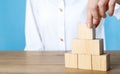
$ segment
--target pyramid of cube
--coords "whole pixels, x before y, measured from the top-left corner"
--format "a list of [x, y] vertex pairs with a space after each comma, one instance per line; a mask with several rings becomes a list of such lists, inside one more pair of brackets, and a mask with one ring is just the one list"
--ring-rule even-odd
[[96, 39], [95, 36], [95, 28], [90, 28], [92, 29], [88, 28], [85, 24], [83, 25], [79, 25], [78, 28], [78, 38], [76, 38], [72, 39], [72, 52], [66, 52], [65, 55], [65, 67], [68, 68], [75, 68], [89, 70], [107, 71], [109, 70], [110, 66], [110, 55], [106, 53], [104, 53], [104, 49], [103, 44], [104, 46], [103, 41], [103, 39]]

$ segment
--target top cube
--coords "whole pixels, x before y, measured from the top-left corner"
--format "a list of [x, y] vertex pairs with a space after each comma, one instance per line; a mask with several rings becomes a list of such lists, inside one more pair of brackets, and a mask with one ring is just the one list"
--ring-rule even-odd
[[81, 39], [95, 39], [95, 27], [91, 28], [88, 28], [86, 24], [81, 24], [79, 25], [78, 26], [78, 38]]

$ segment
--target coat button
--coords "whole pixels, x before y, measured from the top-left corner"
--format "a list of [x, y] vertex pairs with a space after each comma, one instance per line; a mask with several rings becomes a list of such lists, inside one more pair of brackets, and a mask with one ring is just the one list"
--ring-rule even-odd
[[58, 11], [63, 12], [63, 9], [61, 8], [58, 9], [60, 10]]
[[64, 41], [61, 37], [60, 41]]

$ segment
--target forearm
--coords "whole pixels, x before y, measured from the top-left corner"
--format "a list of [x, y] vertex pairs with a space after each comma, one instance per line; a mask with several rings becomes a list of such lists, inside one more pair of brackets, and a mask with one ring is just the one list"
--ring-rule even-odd
[[120, 4], [120, 0], [116, 0], [118, 4]]

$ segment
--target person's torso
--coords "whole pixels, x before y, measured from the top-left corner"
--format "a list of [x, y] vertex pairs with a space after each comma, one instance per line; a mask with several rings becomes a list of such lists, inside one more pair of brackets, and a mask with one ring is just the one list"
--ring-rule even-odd
[[86, 14], [87, 4], [87, 0], [57, 0], [32, 0], [35, 17], [38, 24], [42, 40], [44, 45], [45, 45], [45, 49], [50, 50], [71, 50], [71, 45], [72, 47], [71, 42], [72, 38], [77, 38], [78, 30], [78, 26], [79, 24], [83, 24], [86, 23]]

